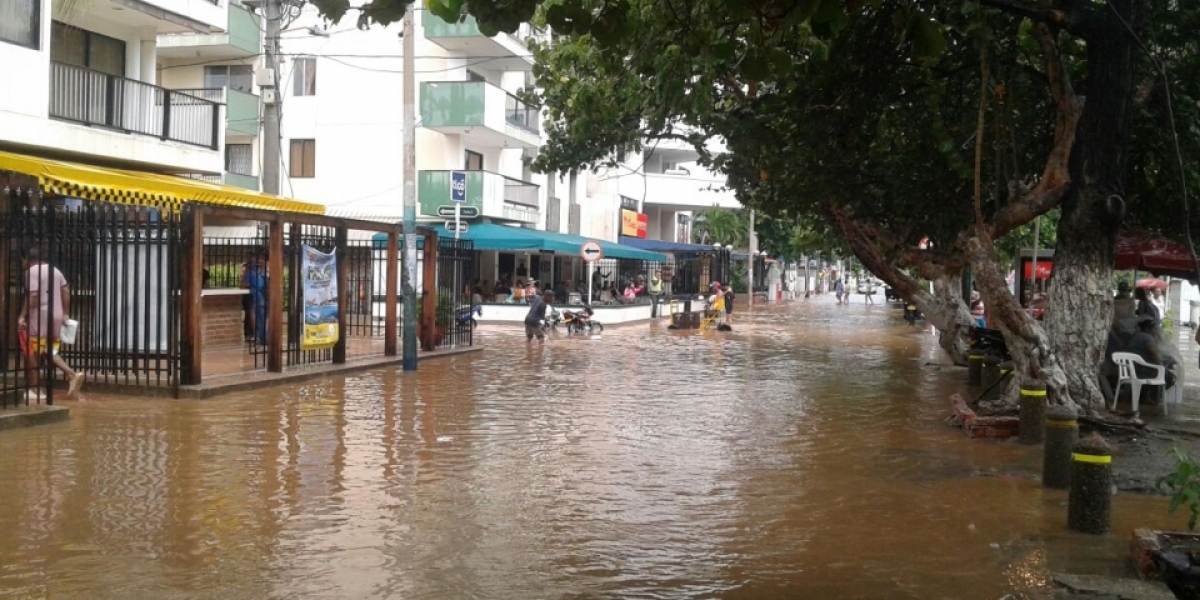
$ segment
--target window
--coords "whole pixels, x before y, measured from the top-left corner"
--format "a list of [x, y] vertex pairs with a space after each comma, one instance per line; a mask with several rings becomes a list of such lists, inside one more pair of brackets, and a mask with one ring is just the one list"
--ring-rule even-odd
[[0, 5], [0, 40], [35, 49], [40, 49], [40, 25], [41, 5], [40, 0], [4, 0]]
[[125, 75], [125, 42], [120, 40], [69, 25], [55, 20], [52, 24], [51, 41], [51, 59], [57, 61], [94, 70], [111, 75], [120, 76]]
[[222, 88], [226, 87], [243, 92], [252, 93], [253, 89], [253, 67], [249, 65], [223, 65], [219, 66], [205, 66], [205, 88]]
[[310, 178], [315, 177], [315, 140], [309, 139], [291, 140], [290, 145], [290, 176], [296, 178]]
[[250, 144], [226, 144], [225, 163], [225, 169], [227, 172], [244, 175], [252, 175], [253, 155], [253, 146]]
[[469, 150], [465, 151], [465, 159], [464, 170], [483, 170], [483, 155]]
[[293, 96], [311, 96], [316, 94], [316, 58], [298, 58], [294, 60], [293, 73]]

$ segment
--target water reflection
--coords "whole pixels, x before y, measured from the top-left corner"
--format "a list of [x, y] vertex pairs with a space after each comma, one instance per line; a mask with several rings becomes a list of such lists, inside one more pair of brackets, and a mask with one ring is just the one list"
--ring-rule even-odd
[[969, 441], [940, 422], [963, 373], [933, 364], [941, 358], [931, 335], [909, 328], [886, 306], [839, 306], [816, 302], [740, 315], [733, 333], [674, 332], [647, 326], [612, 328], [599, 339], [557, 337], [544, 346], [527, 347], [518, 328], [484, 330], [485, 353], [423, 364], [417, 377], [383, 370], [199, 402], [107, 398], [74, 406], [70, 422], [0, 434], [0, 596], [26, 598], [715, 598], [990, 598], [1045, 589], [1052, 571], [1118, 572], [1126, 534], [1134, 525], [1182, 525], [1166, 517], [1163, 499], [1118, 495], [1112, 536], [1100, 539], [1065, 532], [1065, 494], [1041, 491], [1035, 476], [1041, 459], [1034, 448]]

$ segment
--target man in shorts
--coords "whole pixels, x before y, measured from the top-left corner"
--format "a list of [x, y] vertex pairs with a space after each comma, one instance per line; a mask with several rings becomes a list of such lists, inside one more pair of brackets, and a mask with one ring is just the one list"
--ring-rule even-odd
[[524, 321], [525, 327], [525, 331], [528, 344], [536, 336], [540, 342], [544, 343], [545, 339], [543, 324], [547, 311], [554, 298], [554, 295], [551, 291], [539, 296], [534, 296], [530, 309]]
[[62, 273], [44, 262], [37, 247], [31, 247], [26, 250], [22, 263], [25, 274], [26, 295], [18, 319], [18, 331], [27, 338], [23, 348], [30, 390], [29, 400], [41, 400], [39, 369], [42, 357], [46, 356], [57, 369], [61, 370], [69, 383], [69, 394], [74, 397], [81, 388], [84, 377], [70, 368], [58, 353], [60, 344], [59, 337], [62, 326], [69, 312], [71, 296], [69, 287]]

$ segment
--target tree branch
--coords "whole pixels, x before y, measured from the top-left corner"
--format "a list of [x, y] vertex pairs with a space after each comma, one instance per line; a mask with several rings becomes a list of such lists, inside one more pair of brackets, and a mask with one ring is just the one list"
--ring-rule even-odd
[[1039, 181], [1031, 190], [1018, 200], [1009, 204], [995, 214], [990, 224], [985, 227], [989, 239], [998, 239], [1018, 227], [1025, 224], [1059, 204], [1070, 188], [1069, 161], [1082, 108], [1082, 102], [1076, 95], [1069, 76], [1063, 65], [1056, 38], [1050, 26], [1045, 23], [1035, 23], [1034, 33], [1042, 49], [1048, 83], [1057, 112], [1054, 145], [1049, 153]]

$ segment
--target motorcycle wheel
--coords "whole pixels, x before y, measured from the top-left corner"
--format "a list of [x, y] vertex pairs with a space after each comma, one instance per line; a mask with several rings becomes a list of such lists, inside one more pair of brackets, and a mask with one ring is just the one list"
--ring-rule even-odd
[[602, 333], [604, 328], [600, 322], [593, 321], [589, 323], [589, 331], [595, 333]]

